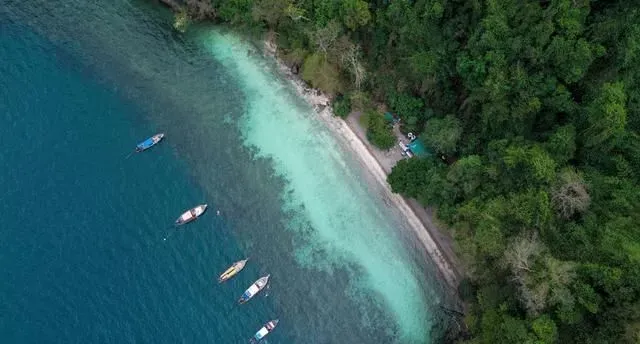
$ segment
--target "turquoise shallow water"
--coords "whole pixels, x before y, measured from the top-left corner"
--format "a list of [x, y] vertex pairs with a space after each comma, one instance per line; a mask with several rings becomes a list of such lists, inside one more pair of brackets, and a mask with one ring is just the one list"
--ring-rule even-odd
[[[9, 1], [0, 6], [0, 161], [1, 202], [0, 261], [0, 343], [69, 343], [184, 342], [243, 343], [267, 320], [278, 317], [281, 321], [268, 343], [424, 343], [438, 331], [434, 326], [442, 289], [428, 265], [415, 263], [419, 258], [395, 233], [400, 224], [367, 185], [356, 166], [304, 103], [273, 72], [269, 62], [245, 52], [251, 47], [234, 36], [214, 28], [196, 27], [186, 37], [170, 30], [170, 14], [152, 2], [124, 1], [29, 1]], [[162, 242], [170, 224], [183, 210], [204, 201], [213, 208], [203, 218]], [[274, 280], [268, 293], [239, 308], [234, 302], [249, 284], [268, 271]], [[219, 287], [214, 278], [231, 262], [250, 255], [251, 261], [238, 277]], [[137, 142], [160, 130], [167, 134], [166, 140], [148, 152], [124, 159]]]

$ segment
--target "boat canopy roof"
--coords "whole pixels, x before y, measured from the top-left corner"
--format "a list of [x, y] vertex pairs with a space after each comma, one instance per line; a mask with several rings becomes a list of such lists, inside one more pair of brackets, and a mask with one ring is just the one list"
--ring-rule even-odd
[[408, 147], [416, 156], [421, 157], [428, 156], [432, 155], [432, 152], [427, 149], [424, 144], [420, 139], [416, 139], [407, 145]]
[[248, 288], [246, 293], [250, 295], [255, 295], [256, 293], [260, 291], [260, 290], [256, 284], [253, 284], [252, 286]]
[[153, 136], [140, 143], [138, 146], [144, 147], [148, 147], [154, 144]]
[[270, 332], [264, 327], [262, 327], [256, 334], [256, 338], [259, 339], [260, 339], [267, 335]]

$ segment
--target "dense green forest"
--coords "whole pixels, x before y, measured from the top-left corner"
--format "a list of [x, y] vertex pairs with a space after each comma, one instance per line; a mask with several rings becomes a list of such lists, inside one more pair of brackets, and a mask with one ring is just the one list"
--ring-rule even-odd
[[637, 1], [541, 0], [377, 0], [184, 0], [191, 5], [185, 13], [192, 18], [206, 16], [241, 27], [252, 33], [269, 32], [276, 37], [282, 59], [300, 68], [300, 75], [310, 84], [336, 96], [335, 109], [344, 116], [351, 110], [371, 111], [375, 104], [385, 104], [402, 118], [403, 131], [418, 132], [430, 148], [447, 158], [406, 159], [396, 166], [388, 180], [394, 190], [436, 208], [439, 218], [449, 224], [469, 276], [461, 296], [470, 304], [465, 321], [472, 337], [459, 340], [471, 343], [640, 343], [640, 6]]

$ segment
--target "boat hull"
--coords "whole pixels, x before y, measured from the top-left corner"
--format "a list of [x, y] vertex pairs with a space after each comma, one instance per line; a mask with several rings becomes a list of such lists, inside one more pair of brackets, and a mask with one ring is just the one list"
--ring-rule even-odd
[[245, 266], [248, 259], [243, 259], [245, 260], [238, 261], [236, 262], [224, 272], [219, 276], [218, 282], [221, 283], [226, 281], [238, 274]]
[[241, 305], [242, 304], [247, 302], [256, 295], [267, 286], [270, 276], [271, 275], [267, 275], [263, 277], [262, 277], [252, 284], [242, 295], [238, 301]]
[[279, 322], [279, 321], [280, 320], [276, 319], [268, 322], [259, 330], [256, 333], [252, 338], [250, 338], [249, 342], [253, 344], [258, 342], [263, 339], [270, 333], [275, 329]]
[[140, 143], [136, 146], [136, 150], [137, 152], [141, 152], [146, 150], [154, 146], [158, 143], [164, 138], [165, 134], [164, 133], [160, 133], [151, 137]]
[[199, 205], [195, 207], [184, 212], [175, 222], [176, 225], [183, 225], [193, 221], [200, 217], [205, 212], [207, 208], [207, 204], [202, 204], [204, 205]]

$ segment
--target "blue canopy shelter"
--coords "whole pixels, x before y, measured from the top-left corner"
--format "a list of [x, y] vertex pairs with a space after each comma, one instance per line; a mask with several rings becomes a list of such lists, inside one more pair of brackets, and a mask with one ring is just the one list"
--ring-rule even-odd
[[432, 156], [432, 152], [428, 151], [423, 142], [418, 138], [411, 142], [407, 145], [409, 149], [413, 152], [415, 156], [420, 157]]

